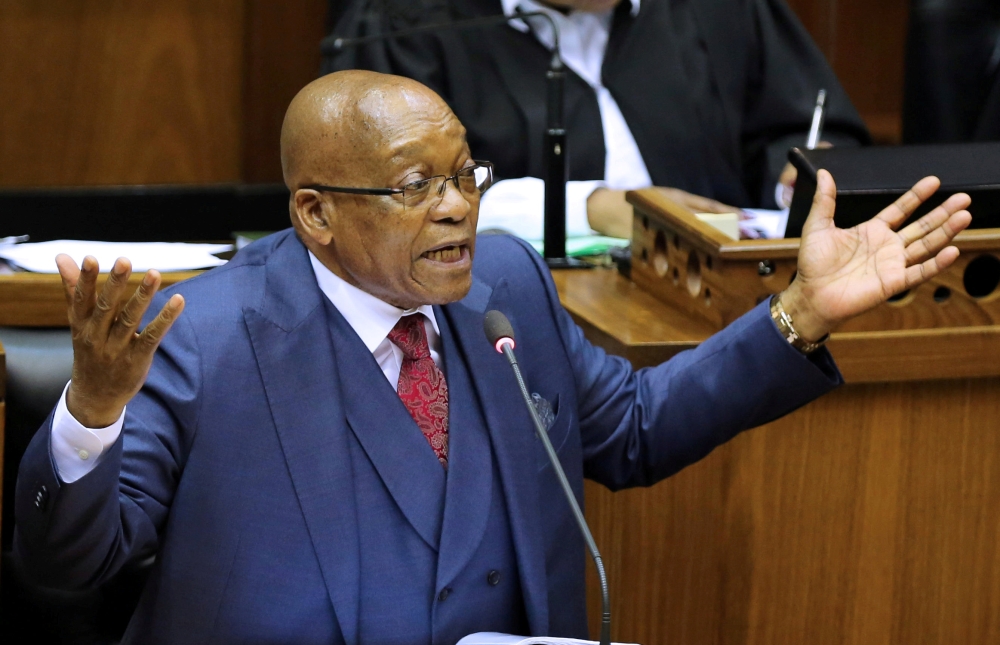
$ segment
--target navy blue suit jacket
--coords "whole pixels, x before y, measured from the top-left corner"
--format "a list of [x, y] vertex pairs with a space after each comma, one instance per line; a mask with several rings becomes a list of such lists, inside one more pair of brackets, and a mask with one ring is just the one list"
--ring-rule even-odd
[[[304, 246], [289, 229], [249, 246], [227, 265], [165, 291], [184, 293], [188, 306], [160, 347], [145, 387], [128, 406], [123, 434], [94, 471], [73, 484], [60, 483], [49, 454], [50, 421], [37, 433], [22, 462], [17, 491], [16, 551], [40, 583], [75, 588], [100, 584], [128, 562], [157, 552], [157, 562], [125, 640], [141, 642], [237, 642], [358, 643], [360, 561], [377, 557], [378, 545], [358, 541], [359, 487], [357, 456], [369, 460], [408, 524], [431, 540], [439, 529], [424, 511], [442, 502], [412, 481], [442, 482], [446, 476], [435, 460], [413, 460], [411, 451], [428, 448], [420, 436], [387, 441], [385, 419], [401, 412], [381, 409], [375, 394], [387, 383], [357, 335], [339, 333], [313, 275]], [[517, 353], [529, 387], [550, 402], [556, 414], [549, 433], [579, 499], [584, 476], [615, 489], [652, 484], [701, 458], [739, 432], [784, 415], [842, 382], [826, 350], [805, 358], [781, 338], [763, 304], [699, 346], [658, 367], [634, 371], [627, 362], [591, 345], [561, 306], [547, 269], [533, 250], [511, 237], [479, 238], [471, 290], [463, 300], [434, 309], [443, 324], [445, 362], [460, 360], [470, 375], [468, 384], [449, 386], [453, 410], [477, 407], [486, 427], [507, 511], [527, 621], [533, 634], [576, 635], [585, 632], [583, 544], [522, 404], [510, 369], [484, 338], [481, 319], [489, 308], [506, 312], [518, 335]], [[474, 503], [462, 505], [452, 522], [482, 527], [485, 513]], [[449, 547], [452, 569], [460, 569], [474, 547], [459, 541]]]

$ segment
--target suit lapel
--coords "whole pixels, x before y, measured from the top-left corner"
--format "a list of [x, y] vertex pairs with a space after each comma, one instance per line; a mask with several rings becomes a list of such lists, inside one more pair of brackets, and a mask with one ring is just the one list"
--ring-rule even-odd
[[325, 300], [329, 314], [331, 334], [335, 335], [336, 357], [340, 372], [348, 376], [339, 381], [348, 423], [389, 492], [408, 521], [431, 548], [437, 551], [439, 546], [445, 493], [445, 472], [422, 433], [389, 383], [371, 354], [334, 306]]
[[489, 519], [494, 474], [489, 435], [484, 423], [470, 379], [466, 361], [456, 342], [447, 317], [439, 307], [434, 310], [441, 332], [444, 362], [449, 392], [449, 466], [437, 577], [438, 587], [446, 586], [461, 572], [481, 543]]
[[[474, 280], [472, 290], [464, 300], [442, 307], [449, 326], [466, 361], [471, 382], [480, 402], [500, 471], [500, 479], [507, 505], [527, 613], [532, 633], [543, 634], [548, 632], [548, 594], [543, 541], [539, 529], [541, 525], [536, 466], [537, 449], [529, 415], [520, 402], [521, 397], [515, 379], [506, 362], [490, 345], [483, 333], [483, 314], [490, 309], [496, 309], [509, 314], [511, 310], [506, 282], [502, 280], [491, 290], [484, 284]], [[517, 332], [517, 321], [512, 318], [512, 324]]]
[[265, 291], [260, 309], [244, 309], [244, 318], [260, 371], [272, 417], [290, 474], [342, 634], [349, 645], [358, 642], [359, 550], [353, 472], [344, 425], [345, 412], [340, 398], [336, 397], [336, 385], [340, 379], [334, 361], [327, 320], [305, 250], [296, 237], [290, 235], [273, 253], [267, 264]]

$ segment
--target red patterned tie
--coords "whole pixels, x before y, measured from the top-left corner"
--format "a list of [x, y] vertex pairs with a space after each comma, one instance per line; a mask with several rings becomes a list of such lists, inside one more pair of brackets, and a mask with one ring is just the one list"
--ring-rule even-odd
[[422, 314], [404, 316], [388, 334], [388, 339], [401, 350], [404, 356], [399, 376], [397, 391], [400, 398], [423, 433], [442, 465], [447, 467], [448, 453], [448, 390], [444, 375], [431, 358]]

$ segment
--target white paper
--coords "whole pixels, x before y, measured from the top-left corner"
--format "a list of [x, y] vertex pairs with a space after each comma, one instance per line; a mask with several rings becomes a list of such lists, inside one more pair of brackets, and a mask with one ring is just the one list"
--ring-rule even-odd
[[482, 632], [468, 635], [459, 641], [456, 645], [598, 645], [598, 641], [591, 641], [568, 638], [548, 637], [527, 637], [489, 632]]
[[[544, 180], [536, 178], [525, 177], [499, 181], [484, 194], [481, 200], [477, 230], [499, 229], [526, 240], [543, 238], [544, 202]], [[566, 232], [568, 237], [592, 235], [587, 213], [587, 200], [596, 189], [605, 185], [600, 181], [569, 181], [566, 187]]]
[[701, 221], [708, 224], [728, 237], [734, 240], [740, 239], [740, 227], [741, 221], [737, 213], [733, 212], [731, 213], [695, 213], [695, 217]]
[[779, 239], [784, 237], [788, 219], [789, 209], [774, 210], [746, 208], [742, 210], [749, 218], [739, 222], [740, 227], [744, 229], [752, 229], [758, 232], [761, 237], [769, 239]]
[[7, 260], [10, 264], [30, 272], [54, 274], [58, 272], [55, 262], [56, 255], [64, 253], [72, 257], [79, 266], [86, 255], [92, 255], [97, 259], [101, 272], [108, 273], [118, 257], [125, 257], [131, 261], [133, 272], [143, 272], [149, 269], [156, 269], [163, 272], [209, 268], [222, 265], [227, 262], [212, 255], [234, 249], [232, 244], [143, 243], [108, 242], [72, 240], [56, 240], [40, 243], [27, 243], [0, 247], [0, 258]]
[[[630, 240], [593, 235], [594, 236], [567, 237], [565, 245], [567, 257], [574, 257], [607, 254], [611, 249], [625, 247], [630, 245]], [[539, 254], [543, 254], [544, 240], [527, 240]]]

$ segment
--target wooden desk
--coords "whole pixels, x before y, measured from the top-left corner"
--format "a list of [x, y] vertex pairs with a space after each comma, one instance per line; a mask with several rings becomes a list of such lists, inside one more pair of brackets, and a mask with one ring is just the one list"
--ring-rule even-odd
[[[610, 573], [615, 640], [645, 644], [684, 643], [712, 645], [922, 643], [1000, 643], [1000, 458], [1000, 344], [995, 327], [983, 327], [952, 334], [919, 334], [890, 341], [854, 334], [836, 334], [829, 345], [849, 384], [777, 422], [744, 434], [696, 464], [655, 487], [612, 494], [588, 482], [587, 513]], [[554, 277], [564, 304], [594, 342], [640, 366], [657, 363], [706, 339], [711, 330], [662, 304], [610, 270], [556, 272]], [[0, 276], [0, 324], [65, 325], [65, 304], [56, 276]], [[598, 615], [592, 572], [588, 592], [595, 634]], [[164, 276], [169, 283], [192, 274]]]
[[[835, 334], [829, 345], [849, 384], [783, 419], [741, 435], [703, 460], [655, 487], [612, 494], [589, 481], [586, 487], [587, 513], [610, 576], [615, 640], [640, 643], [747, 644], [1000, 643], [1000, 436], [1000, 339], [992, 326], [950, 334], [919, 334], [881, 343], [878, 335]], [[554, 277], [564, 304], [593, 342], [629, 358], [636, 366], [651, 365], [707, 337], [709, 331], [655, 300], [612, 271], [557, 272]], [[599, 617], [595, 577], [591, 571], [588, 592], [592, 631], [595, 635]]]
[[[26, 273], [18, 273], [11, 275], [0, 275], [0, 326], [51, 327], [67, 327], [66, 304], [62, 283], [58, 275]], [[200, 271], [162, 273], [163, 285], [167, 286], [197, 275]], [[130, 287], [126, 291], [129, 296], [139, 285], [145, 273], [137, 272], [130, 277], [129, 283]], [[102, 274], [99, 279], [99, 287], [106, 279], [108, 274]]]
[[[657, 365], [681, 351], [694, 347], [714, 332], [709, 323], [686, 315], [652, 296], [612, 269], [589, 271], [556, 271], [553, 275], [562, 303], [584, 330], [589, 340], [611, 353], [628, 358], [636, 368]], [[884, 334], [869, 332], [834, 333], [828, 345], [848, 383], [870, 383], [975, 377], [1000, 376], [1000, 326], [981, 326], [947, 330], [929, 329]]]

